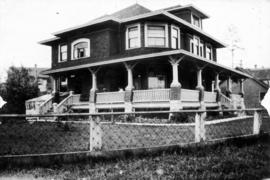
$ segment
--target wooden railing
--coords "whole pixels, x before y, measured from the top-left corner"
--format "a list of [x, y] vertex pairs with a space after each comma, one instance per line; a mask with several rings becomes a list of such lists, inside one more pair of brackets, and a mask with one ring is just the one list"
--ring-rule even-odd
[[70, 95], [60, 102], [57, 106], [57, 112], [59, 113], [63, 113], [66, 109], [68, 105], [71, 105], [75, 103], [79, 103], [80, 95], [72, 95], [74, 94]]
[[52, 109], [53, 105], [53, 98], [55, 97], [51, 96], [50, 98], [41, 104], [40, 104], [39, 108], [39, 112], [40, 114], [44, 114], [48, 112]]
[[181, 99], [182, 101], [193, 102], [198, 102], [199, 100], [199, 91], [197, 90], [181, 89]]
[[102, 104], [105, 103], [124, 103], [124, 98], [125, 92], [104, 92], [102, 93], [97, 93], [96, 96], [96, 103]]
[[204, 101], [207, 103], [215, 103], [217, 100], [217, 93], [215, 92], [211, 92], [205, 91], [204, 94]]
[[242, 100], [242, 99], [241, 95], [237, 94], [231, 94], [231, 98], [232, 102], [236, 105], [234, 106], [241, 106]]
[[170, 99], [170, 89], [153, 89], [151, 90], [134, 90], [133, 93], [133, 102], [154, 102], [165, 101], [169, 101]]
[[230, 107], [232, 103], [231, 99], [226, 96], [225, 95], [221, 93], [220, 95], [220, 99], [221, 105], [223, 105], [229, 108], [230, 108]]

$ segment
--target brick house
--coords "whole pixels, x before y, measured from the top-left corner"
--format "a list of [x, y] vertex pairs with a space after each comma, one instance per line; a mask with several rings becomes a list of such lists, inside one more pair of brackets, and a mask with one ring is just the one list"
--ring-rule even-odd
[[[40, 42], [40, 44], [50, 46], [52, 50], [51, 68], [42, 73], [54, 78], [54, 91], [51, 98], [44, 102], [39, 112], [46, 113], [52, 106], [53, 102], [59, 103], [54, 105], [55, 112], [63, 112], [66, 105], [75, 110], [84, 110], [88, 112], [98, 112], [108, 110], [129, 112], [150, 109], [166, 109], [174, 110], [194, 108], [202, 109], [228, 107], [240, 108], [242, 104], [243, 89], [235, 94], [231, 90], [231, 82], [237, 82], [241, 84], [242, 80], [250, 76], [245, 73], [222, 65], [217, 62], [216, 49], [226, 47], [223, 43], [203, 31], [203, 21], [210, 16], [193, 5], [181, 6], [179, 5], [163, 9], [152, 11], [138, 4], [136, 4], [109, 15], [106, 15], [81, 25], [52, 33], [55, 37]], [[227, 80], [227, 96], [221, 93], [219, 83]], [[60, 97], [65, 92], [72, 92], [66, 97]], [[238, 104], [232, 103], [234, 98]]]

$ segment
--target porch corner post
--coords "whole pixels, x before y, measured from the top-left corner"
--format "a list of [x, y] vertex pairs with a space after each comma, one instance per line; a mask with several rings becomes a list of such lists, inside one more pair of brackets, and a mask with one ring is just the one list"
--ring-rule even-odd
[[232, 80], [230, 76], [228, 76], [227, 83], [227, 92], [226, 92], [228, 97], [230, 97], [231, 99], [232, 89]]
[[239, 94], [241, 97], [241, 109], [245, 109], [244, 96], [244, 79], [240, 79], [239, 84], [240, 82], [240, 90]]
[[96, 113], [96, 93], [98, 89], [97, 86], [97, 73], [99, 69], [100, 68], [95, 69], [89, 68], [90, 73], [91, 71], [92, 83], [92, 87], [89, 94], [89, 113]]
[[[219, 79], [219, 73], [216, 73], [215, 78], [215, 91], [217, 95], [216, 100], [216, 101], [218, 105], [218, 109], [221, 110], [222, 109], [221, 102], [221, 90], [219, 84], [220, 80]], [[220, 114], [222, 114], [221, 112]]]
[[133, 68], [135, 67], [136, 63], [131, 64], [133, 63], [124, 62], [125, 67], [127, 71], [128, 79], [128, 83], [125, 89], [124, 96], [125, 108], [125, 112], [132, 112], [133, 110], [132, 102], [133, 96], [133, 91], [134, 87], [133, 80]]
[[170, 85], [170, 111], [177, 111], [181, 109], [183, 109], [181, 99], [181, 83], [179, 81], [178, 75], [179, 75], [178, 71], [178, 67], [180, 62], [184, 57], [184, 56], [178, 59], [176, 59], [170, 56], [170, 60], [169, 61], [172, 67], [172, 81]]
[[201, 110], [205, 110], [206, 109], [204, 99], [204, 88], [202, 84], [202, 68], [198, 68], [197, 71], [197, 84], [196, 89], [199, 90], [199, 94], [200, 108]]
[[54, 97], [54, 101], [53, 99], [54, 103], [59, 103], [60, 89], [60, 77], [56, 76], [52, 76], [53, 80], [53, 84], [52, 82], [53, 86], [53, 90], [52, 94]]

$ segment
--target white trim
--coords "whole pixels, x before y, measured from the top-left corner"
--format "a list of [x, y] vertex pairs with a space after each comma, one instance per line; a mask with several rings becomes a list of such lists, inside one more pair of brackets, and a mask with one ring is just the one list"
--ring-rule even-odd
[[[181, 32], [179, 27], [172, 24], [171, 27], [171, 49], [172, 47], [172, 41], [173, 35], [172, 37], [172, 32], [174, 28], [177, 30], [178, 36], [178, 40], [177, 44], [178, 42], [178, 49], [181, 49], [181, 45], [180, 41], [181, 37]], [[177, 48], [173, 48], [173, 49], [177, 49]]]
[[73, 60], [82, 59], [80, 58], [74, 58], [74, 53], [73, 55], [74, 49], [74, 45], [80, 42], [87, 42], [88, 44], [88, 48], [86, 50], [86, 56], [82, 58], [84, 58], [90, 57], [90, 39], [86, 38], [81, 38], [79, 39], [78, 39], [72, 42], [71, 47], [71, 60]]
[[[140, 23], [136, 23], [138, 24], [134, 24], [126, 26], [125, 39], [125, 46], [126, 50], [140, 48], [141, 46], [141, 27]], [[137, 27], [138, 28], [138, 32], [136, 33], [138, 33], [138, 37], [139, 45], [136, 47], [134, 47], [130, 48], [129, 45], [128, 29], [133, 27]]]
[[[62, 63], [67, 61], [68, 57], [68, 48], [67, 43], [61, 43], [63, 44], [59, 44], [58, 47], [58, 63]], [[66, 46], [67, 47], [66, 54], [67, 52], [67, 56], [65, 60], [61, 60], [61, 46]]]
[[[144, 35], [145, 43], [145, 47], [151, 47], [164, 48], [168, 48], [168, 24], [164, 23], [155, 23], [147, 22], [146, 24], [145, 22], [144, 29]], [[155, 26], [164, 26], [165, 28], [165, 46], [149, 46], [148, 43], [148, 35], [147, 37], [148, 28], [146, 28], [150, 25], [151, 27], [151, 25], [153, 26], [157, 25]]]

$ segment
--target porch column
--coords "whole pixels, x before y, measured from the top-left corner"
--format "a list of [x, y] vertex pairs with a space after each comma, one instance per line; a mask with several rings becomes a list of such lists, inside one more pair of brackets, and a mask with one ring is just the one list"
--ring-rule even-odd
[[232, 81], [230, 76], [228, 76], [227, 83], [227, 96], [230, 97], [231, 97], [232, 91]]
[[132, 100], [133, 92], [132, 92], [134, 88], [133, 81], [133, 71], [132, 71], [136, 64], [137, 63], [124, 62], [125, 67], [127, 71], [128, 79], [128, 83], [125, 89], [125, 93], [124, 97], [125, 103], [125, 112], [132, 112], [133, 110], [132, 104]]
[[204, 88], [202, 84], [202, 72], [203, 68], [198, 67], [197, 72], [197, 84], [196, 89], [199, 90], [199, 95], [200, 93], [199, 97], [200, 105], [200, 109], [204, 110], [205, 109], [204, 96]]
[[56, 76], [51, 77], [53, 78], [53, 84], [52, 82], [53, 86], [53, 90], [52, 95], [53, 93], [54, 98], [53, 102], [55, 103], [59, 103], [60, 97], [59, 98], [60, 94], [60, 77]]
[[99, 70], [99, 68], [91, 68], [87, 69], [91, 72], [92, 82], [92, 88], [90, 90], [89, 96], [90, 94], [89, 101], [89, 113], [96, 113], [96, 93], [98, 89], [97, 86], [97, 73]]
[[184, 56], [181, 56], [183, 57], [177, 59], [171, 56], [169, 57], [169, 61], [172, 66], [172, 83], [170, 85], [170, 110], [173, 111], [177, 111], [183, 108], [182, 106], [181, 99], [181, 83], [179, 82], [178, 73], [178, 67], [181, 60], [183, 60]]
[[244, 96], [244, 79], [240, 79], [239, 84], [240, 82], [239, 86], [240, 84], [240, 89], [238, 90], [240, 90], [239, 94], [241, 95], [241, 109], [245, 109]]
[[[216, 101], [218, 105], [218, 109], [220, 109], [221, 111], [222, 107], [221, 102], [221, 96], [220, 98], [221, 94], [221, 90], [219, 84], [220, 80], [219, 79], [219, 73], [216, 73], [215, 76], [215, 91], [217, 95], [216, 100]], [[222, 115], [224, 113], [221, 112], [218, 114]]]

